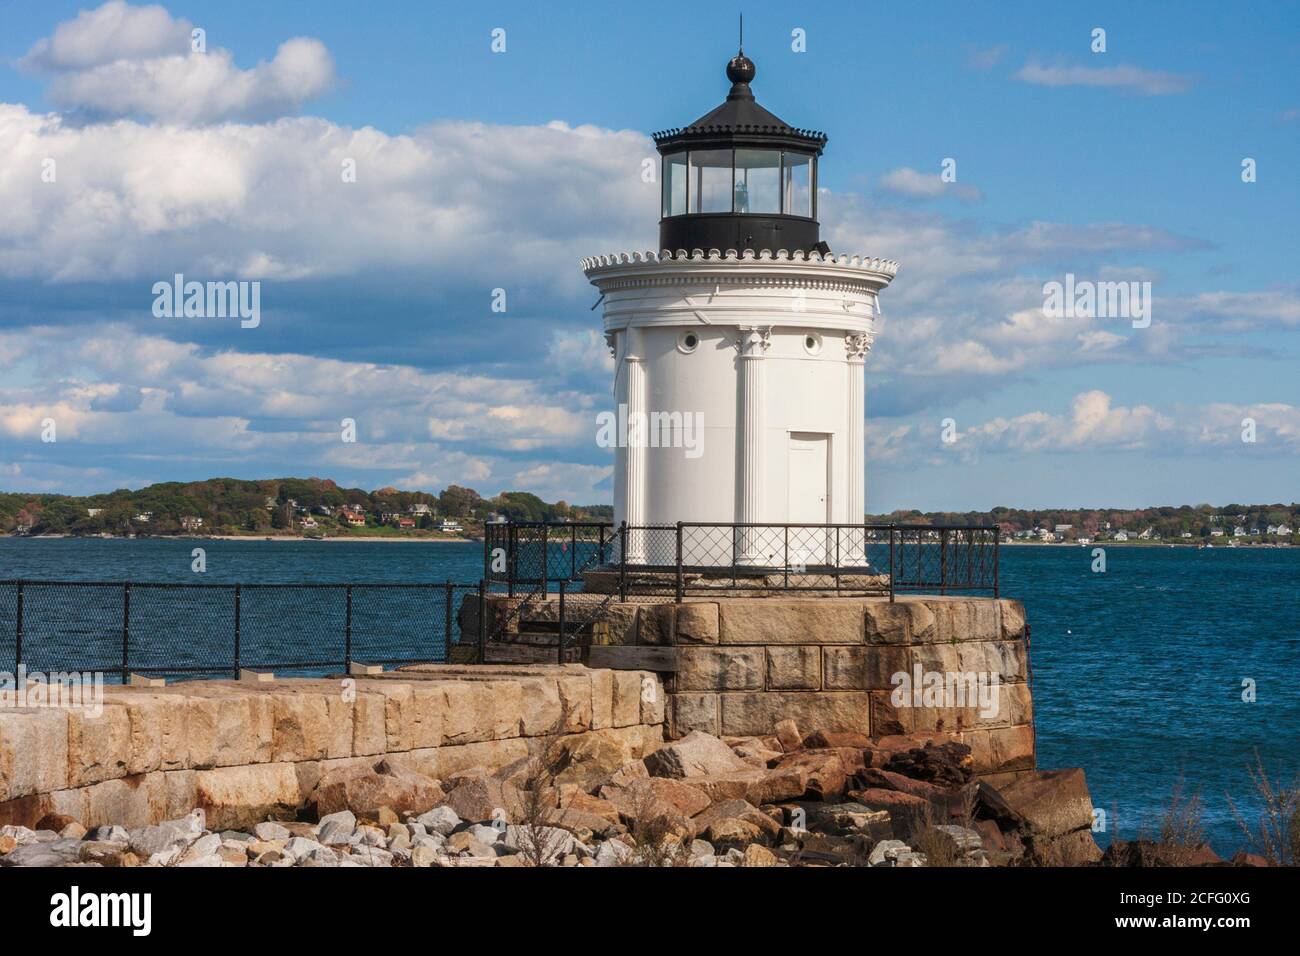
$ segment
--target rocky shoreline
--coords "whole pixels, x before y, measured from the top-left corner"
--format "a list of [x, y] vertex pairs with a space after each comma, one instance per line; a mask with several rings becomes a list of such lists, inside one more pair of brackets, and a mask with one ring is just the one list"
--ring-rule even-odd
[[[972, 775], [969, 746], [903, 737], [874, 740], [852, 733], [816, 732], [804, 735], [787, 719], [772, 736], [722, 739], [696, 731], [633, 762], [603, 739], [572, 740], [557, 736], [537, 754], [492, 772], [472, 767], [439, 781], [414, 771], [392, 756], [322, 775], [297, 820], [266, 820], [245, 828], [211, 831], [202, 807], [178, 819], [129, 830], [113, 824], [88, 831], [77, 822], [51, 814], [35, 827], [0, 826], [0, 866], [184, 867], [315, 866], [425, 867], [610, 866], [777, 867], [785, 866], [966, 867], [1045, 865], [1159, 865], [1159, 845], [1117, 844], [1103, 855], [1092, 836], [1093, 809], [1082, 770], [1030, 771], [997, 788]], [[1206, 848], [1195, 848], [1185, 864], [1222, 862]]]

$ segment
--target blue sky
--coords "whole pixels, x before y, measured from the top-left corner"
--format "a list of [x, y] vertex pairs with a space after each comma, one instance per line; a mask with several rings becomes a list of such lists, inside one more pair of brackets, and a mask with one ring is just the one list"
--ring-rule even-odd
[[[524, 488], [582, 503], [609, 499], [609, 455], [595, 446], [594, 414], [609, 404], [609, 370], [578, 256], [654, 246], [656, 191], [639, 180], [651, 131], [692, 121], [722, 100], [740, 5], [656, 5], [169, 3], [164, 6], [0, 3], [0, 238], [0, 489], [84, 492], [214, 475], [318, 474], [365, 486]], [[777, 116], [831, 136], [821, 170], [823, 231], [837, 251], [897, 258], [903, 267], [883, 301], [886, 322], [868, 363], [868, 509], [939, 509], [1294, 500], [1300, 460], [1299, 269], [1300, 11], [1295, 4], [950, 4], [875, 6], [746, 3], [746, 51], [758, 64], [755, 93]], [[261, 280], [262, 324], [249, 330], [227, 320], [155, 318], [150, 287], [179, 271], [192, 278]], [[1139, 330], [1123, 317], [1061, 322], [1043, 315], [1042, 284], [1065, 276], [1152, 282], [1153, 323]], [[338, 421], [356, 418], [360, 442], [340, 444]], [[189, 51], [191, 27], [206, 30], [207, 52]], [[507, 289], [507, 313], [490, 311], [491, 289]], [[943, 159], [956, 159], [957, 183], [938, 180]], [[353, 158], [358, 181], [343, 185], [337, 169]], [[943, 419], [956, 421], [958, 441], [939, 441]], [[1256, 160], [1257, 182], [1241, 182], [1243, 158]], [[1257, 442], [1241, 442], [1241, 420], [1256, 421]], [[491, 52], [491, 30], [506, 30], [506, 52]], [[1106, 29], [1106, 52], [1089, 50], [1095, 27]], [[59, 426], [57, 442], [40, 441], [45, 418]], [[54, 159], [57, 181], [41, 181], [42, 161]], [[804, 30], [807, 52], [792, 51], [791, 31]]]

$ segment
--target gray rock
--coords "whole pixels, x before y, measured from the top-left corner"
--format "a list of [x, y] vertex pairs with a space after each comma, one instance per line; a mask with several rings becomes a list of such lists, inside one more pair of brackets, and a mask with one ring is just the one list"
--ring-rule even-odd
[[911, 848], [901, 840], [881, 840], [872, 850], [868, 858], [868, 865], [873, 866], [892, 866], [896, 864], [898, 854], [904, 852], [910, 852]]
[[86, 840], [96, 840], [100, 843], [131, 843], [131, 836], [124, 827], [116, 826], [99, 826], [87, 833]]
[[271, 821], [256, 824], [252, 831], [256, 838], [263, 841], [282, 840], [287, 840], [291, 838], [291, 832], [280, 824]]
[[216, 855], [221, 846], [221, 838], [216, 834], [208, 834], [198, 839], [187, 848], [181, 858], [181, 863], [203, 857]]
[[295, 861], [300, 862], [315, 853], [320, 852], [327, 854], [333, 859], [333, 852], [317, 841], [302, 837], [294, 837], [285, 844], [284, 853]]
[[955, 825], [940, 825], [935, 828], [937, 832], [942, 833], [951, 843], [958, 855], [966, 856], [982, 848], [982, 840], [979, 834], [974, 830]]
[[322, 828], [326, 825], [332, 823], [345, 825], [350, 829], [355, 829], [357, 825], [357, 820], [354, 814], [348, 810], [343, 810], [320, 818], [319, 824]]
[[244, 843], [251, 842], [258, 838], [249, 833], [243, 831], [231, 830], [226, 830], [220, 834], [223, 845], [232, 842]]
[[742, 864], [744, 860], [744, 852], [737, 848], [733, 847], [728, 849], [725, 855], [722, 859], [729, 863], [738, 866]]
[[393, 863], [393, 854], [379, 847], [365, 845], [353, 848], [349, 859], [366, 866], [377, 867], [391, 867]]
[[384, 832], [376, 827], [366, 826], [357, 827], [357, 843], [364, 846], [375, 847], [381, 847], [385, 844], [386, 840]]
[[699, 839], [693, 839], [690, 848], [690, 856], [693, 857], [711, 856], [715, 855], [714, 847], [709, 842]]
[[21, 847], [36, 842], [36, 832], [26, 827], [11, 825], [0, 826], [0, 837], [8, 836], [15, 839], [17, 846]]
[[474, 824], [466, 829], [474, 838], [485, 844], [492, 845], [496, 843], [504, 837], [504, 830], [492, 826], [480, 824]]
[[525, 825], [511, 825], [506, 828], [501, 840], [503, 845], [513, 851], [525, 853], [530, 856], [535, 852], [541, 852], [544, 864], [553, 865], [569, 855], [578, 855], [580, 847], [585, 856], [588, 849], [577, 841], [569, 832], [557, 827], [542, 826], [532, 827]]
[[175, 865], [178, 867], [222, 867], [226, 864], [222, 858], [214, 853], [193, 857], [188, 857]]
[[178, 846], [182, 851], [204, 834], [204, 816], [203, 810], [195, 810], [186, 817], [140, 828], [129, 832], [129, 843], [131, 850], [141, 857], [152, 857], [159, 854], [168, 855], [171, 849]]
[[0, 866], [38, 866], [43, 867], [60, 866], [79, 862], [79, 857], [81, 844], [80, 840], [67, 839], [44, 842], [33, 842], [17, 847], [8, 854], [0, 857]]
[[319, 843], [325, 845], [345, 845], [351, 843], [356, 835], [354, 828], [341, 821], [331, 821], [321, 824], [317, 838]]
[[594, 859], [596, 867], [611, 867], [618, 866], [630, 860], [633, 855], [633, 851], [631, 847], [619, 840], [610, 840], [603, 843], [597, 848]]
[[432, 809], [416, 818], [416, 822], [423, 826], [431, 833], [436, 833], [446, 836], [460, 826], [462, 821], [455, 811], [446, 806], [440, 806]]

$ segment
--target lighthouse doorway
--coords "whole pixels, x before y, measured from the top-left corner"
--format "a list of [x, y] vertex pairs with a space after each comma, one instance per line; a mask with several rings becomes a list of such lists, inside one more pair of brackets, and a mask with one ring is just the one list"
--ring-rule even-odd
[[[820, 433], [790, 432], [788, 449], [788, 492], [787, 519], [790, 524], [824, 525], [830, 522], [829, 467], [830, 461], [830, 435]], [[828, 536], [824, 529], [792, 528], [786, 564], [796, 566], [820, 565], [828, 562]]]

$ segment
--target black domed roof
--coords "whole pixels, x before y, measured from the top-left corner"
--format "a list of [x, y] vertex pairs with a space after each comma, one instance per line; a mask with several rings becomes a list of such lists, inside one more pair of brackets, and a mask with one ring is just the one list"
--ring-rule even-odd
[[827, 141], [827, 136], [820, 132], [792, 127], [756, 102], [750, 84], [756, 74], [756, 65], [741, 51], [727, 63], [726, 74], [732, 85], [726, 101], [685, 128], [673, 128], [652, 134], [661, 154], [681, 148], [707, 148], [741, 145], [782, 146], [820, 155]]

